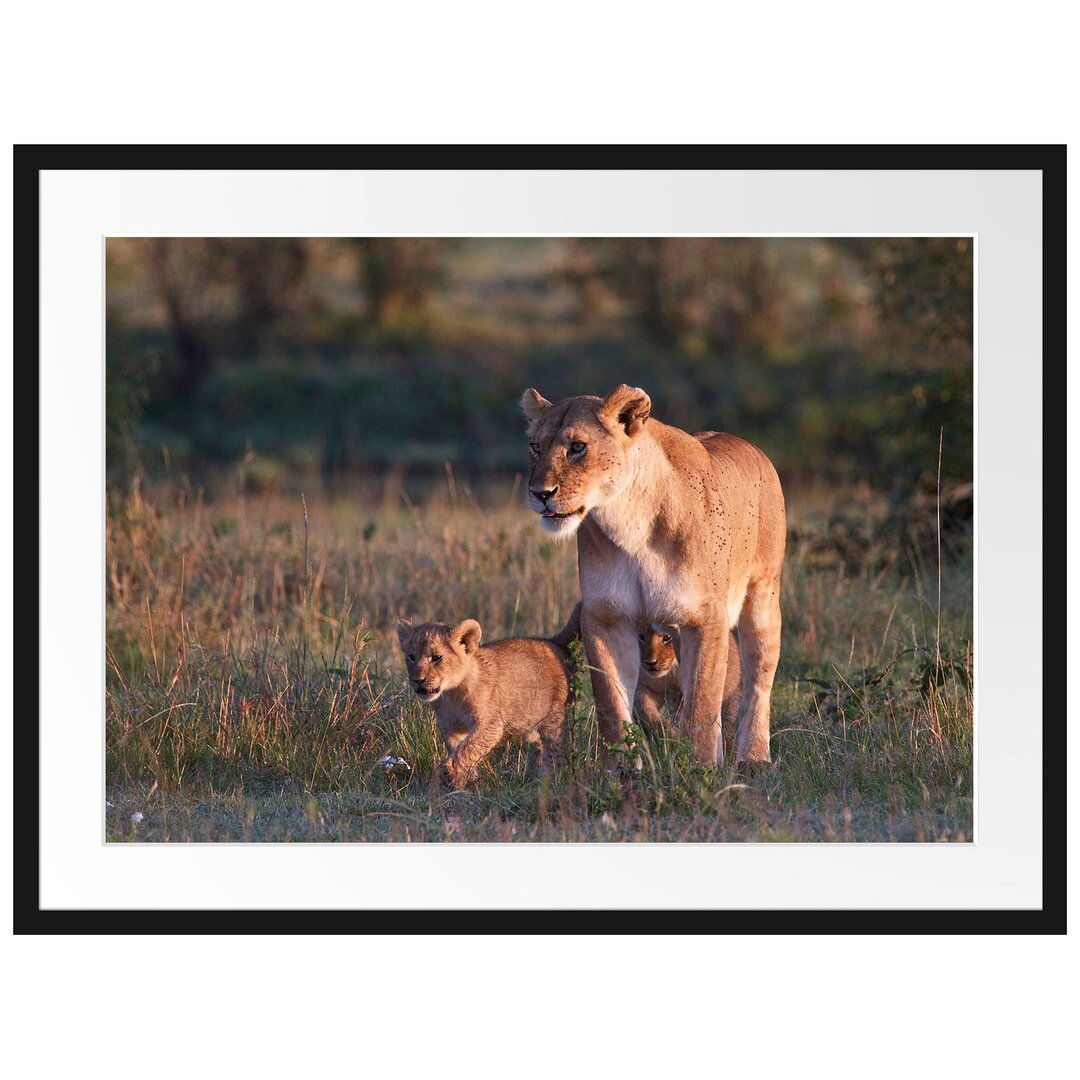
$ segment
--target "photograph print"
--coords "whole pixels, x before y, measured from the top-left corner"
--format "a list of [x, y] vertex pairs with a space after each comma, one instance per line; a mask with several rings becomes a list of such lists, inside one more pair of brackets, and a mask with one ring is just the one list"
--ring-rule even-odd
[[107, 842], [968, 843], [973, 842], [974, 240], [973, 236], [769, 236], [394, 237], [109, 237], [106, 242], [105, 838]]

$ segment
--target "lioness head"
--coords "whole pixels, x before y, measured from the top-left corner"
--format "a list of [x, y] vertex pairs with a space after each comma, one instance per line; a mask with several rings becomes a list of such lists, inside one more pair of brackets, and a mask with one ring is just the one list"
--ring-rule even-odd
[[638, 636], [640, 647], [642, 668], [651, 675], [664, 676], [670, 671], [677, 659], [673, 637], [673, 632], [669, 627], [658, 630], [650, 624], [640, 628]]
[[602, 505], [620, 493], [628, 482], [628, 457], [650, 414], [651, 400], [643, 390], [623, 384], [604, 397], [582, 396], [567, 398], [553, 404], [533, 389], [525, 390], [520, 403], [526, 418], [530, 452], [529, 506], [540, 515], [542, 527], [560, 539], [572, 536], [589, 510]]
[[482, 632], [480, 624], [470, 618], [452, 627], [442, 623], [429, 623], [414, 627], [408, 619], [402, 619], [397, 626], [399, 642], [405, 656], [410, 685], [420, 700], [433, 703], [443, 692], [459, 685], [466, 675], [473, 656], [480, 643]]

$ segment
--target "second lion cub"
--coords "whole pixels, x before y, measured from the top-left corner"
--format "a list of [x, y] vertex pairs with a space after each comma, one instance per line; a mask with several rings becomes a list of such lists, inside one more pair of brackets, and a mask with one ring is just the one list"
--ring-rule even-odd
[[[639, 627], [638, 635], [641, 664], [635, 698], [635, 707], [651, 724], [664, 727], [668, 722], [660, 710], [666, 704], [676, 711], [682, 702], [681, 677], [677, 655], [678, 631], [673, 627], [664, 627], [658, 631], [652, 624]], [[725, 744], [734, 740], [741, 695], [741, 665], [737, 639], [733, 632], [730, 637], [726, 675], [721, 709], [722, 731]]]
[[561, 745], [571, 698], [568, 645], [580, 635], [580, 602], [562, 631], [551, 639], [510, 638], [481, 645], [482, 626], [470, 618], [454, 626], [435, 622], [414, 626], [407, 620], [400, 620], [397, 630], [413, 690], [421, 700], [433, 704], [439, 731], [449, 754], [438, 771], [442, 781], [459, 790], [475, 778], [479, 763], [497, 746], [515, 737], [526, 741], [539, 749], [541, 769], [550, 769]]

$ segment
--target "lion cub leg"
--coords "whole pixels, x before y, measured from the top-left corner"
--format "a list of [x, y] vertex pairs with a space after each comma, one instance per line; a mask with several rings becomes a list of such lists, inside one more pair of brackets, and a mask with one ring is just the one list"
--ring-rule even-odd
[[548, 768], [548, 756], [545, 740], [539, 728], [535, 728], [523, 738], [530, 748], [530, 766], [534, 766], [539, 774], [543, 774]]
[[540, 742], [539, 769], [541, 774], [552, 775], [561, 763], [566, 749], [566, 735], [571, 707], [570, 703], [554, 711], [542, 721], [537, 730]]
[[736, 740], [736, 756], [739, 763], [770, 761], [770, 721], [771, 693], [779, 658], [781, 638], [781, 616], [779, 600], [779, 577], [773, 580], [751, 584], [739, 621], [739, 641], [742, 664], [742, 697], [739, 710]]
[[661, 710], [661, 706], [664, 700], [654, 690], [639, 684], [635, 704], [638, 711], [646, 721], [657, 731], [669, 731], [672, 726], [670, 721]]
[[437, 773], [442, 783], [450, 785], [452, 773], [451, 761], [457, 749], [467, 736], [470, 729], [455, 716], [450, 718], [440, 714], [437, 706], [436, 711], [437, 727], [445, 748], [447, 756], [439, 765]]
[[478, 725], [465, 736], [451, 752], [447, 760], [440, 769], [440, 775], [449, 786], [459, 790], [476, 779], [478, 766], [483, 760], [503, 739], [503, 729], [500, 724], [491, 723], [484, 725]]

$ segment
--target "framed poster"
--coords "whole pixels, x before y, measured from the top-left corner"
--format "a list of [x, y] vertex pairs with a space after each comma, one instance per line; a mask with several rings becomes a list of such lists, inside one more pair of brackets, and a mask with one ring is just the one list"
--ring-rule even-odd
[[[1061, 826], [1062, 770], [1043, 743], [1041, 688], [1017, 677], [1042, 667], [1041, 355], [1062, 327], [1063, 244], [1044, 224], [1063, 209], [1063, 147], [516, 147], [454, 147], [19, 147], [16, 154], [18, 259], [39, 269], [18, 282], [20, 346], [40, 356], [41, 731], [18, 731], [24, 807], [41, 807], [37, 825], [17, 815], [18, 843], [40, 854], [37, 877], [20, 882], [20, 929], [139, 928], [167, 909], [180, 929], [293, 928], [292, 912], [322, 908], [321, 929], [344, 925], [352, 911], [456, 910], [465, 924], [487, 909], [543, 912], [535, 927], [619, 928], [643, 910], [673, 910], [704, 928], [717, 910], [738, 910], [748, 929], [788, 910], [791, 931], [854, 928], [926, 931], [1052, 930], [1063, 923], [1063, 899], [1044, 887], [1044, 844]], [[573, 514], [590, 523], [637, 499], [664, 554], [621, 589], [637, 599], [615, 610], [595, 584], [614, 564], [577, 568]], [[577, 668], [530, 659], [534, 639], [497, 666], [489, 641], [558, 637]], [[725, 604], [669, 606], [670, 594], [719, 565]], [[702, 535], [752, 547], [770, 531], [781, 538], [768, 578], [762, 553], [702, 557]], [[480, 653], [492, 684], [443, 716], [457, 686]], [[753, 478], [709, 434], [741, 435], [755, 447]], [[778, 581], [783, 630], [770, 630], [754, 589]], [[640, 466], [644, 444], [663, 457], [667, 472]], [[687, 494], [715, 477], [719, 501]], [[457, 770], [478, 731], [488, 744]], [[718, 707], [702, 706], [708, 666]], [[1031, 499], [1017, 529], [1016, 491]], [[562, 678], [563, 697], [536, 704]]]

